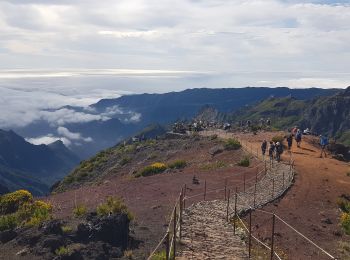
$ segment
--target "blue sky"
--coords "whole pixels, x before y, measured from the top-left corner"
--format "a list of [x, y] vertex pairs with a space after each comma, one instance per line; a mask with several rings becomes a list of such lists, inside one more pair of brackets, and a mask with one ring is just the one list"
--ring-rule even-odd
[[199, 87], [286, 86], [296, 88], [307, 87], [344, 88], [350, 85], [350, 5], [349, 1], [241, 0], [103, 0], [63, 0], [59, 1], [43, 0], [2, 0], [0, 6], [0, 110], [10, 112], [0, 115], [0, 127], [29, 122], [13, 122], [13, 118], [18, 118], [23, 115], [34, 120], [42, 109], [53, 108], [68, 104], [86, 105], [104, 97], [116, 96], [127, 93], [154, 92], [164, 92]]

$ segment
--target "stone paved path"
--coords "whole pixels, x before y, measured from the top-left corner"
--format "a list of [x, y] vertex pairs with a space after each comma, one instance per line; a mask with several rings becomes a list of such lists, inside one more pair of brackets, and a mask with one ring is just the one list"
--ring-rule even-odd
[[[194, 204], [185, 210], [183, 217], [182, 249], [177, 259], [247, 259], [246, 247], [244, 242], [240, 237], [233, 234], [233, 226], [226, 221], [226, 202], [221, 200], [205, 201]], [[281, 196], [293, 182], [293, 173], [290, 169], [290, 166], [282, 163], [275, 163], [272, 168], [258, 181], [256, 188], [253, 186], [238, 194], [237, 208], [239, 212], [252, 208], [257, 208]], [[230, 200], [231, 213], [234, 206], [234, 195]]]
[[183, 238], [182, 240], [183, 248], [181, 256], [176, 259], [247, 259], [246, 249], [244, 241], [239, 236], [235, 236], [233, 232], [233, 226], [227, 222], [225, 218], [226, 214], [224, 201], [204, 201], [193, 205], [186, 210], [183, 216], [184, 223], [183, 226]]

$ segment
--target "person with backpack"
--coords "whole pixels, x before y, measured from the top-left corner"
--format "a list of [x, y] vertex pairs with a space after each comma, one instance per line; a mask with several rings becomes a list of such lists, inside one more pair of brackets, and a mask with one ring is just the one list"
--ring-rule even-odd
[[290, 151], [292, 147], [293, 139], [293, 137], [291, 133], [287, 138], [288, 150]]
[[302, 138], [302, 134], [300, 129], [298, 129], [296, 135], [295, 134], [295, 139], [297, 143], [297, 147], [301, 148], [300, 147]]
[[279, 142], [277, 142], [275, 147], [276, 153], [276, 159], [279, 163], [281, 159], [281, 155], [283, 152], [283, 147], [281, 143]]
[[326, 150], [326, 148], [329, 142], [327, 136], [320, 135], [320, 139], [321, 151], [320, 158], [323, 158], [322, 154], [323, 155], [324, 153], [325, 157], [327, 157]]
[[263, 157], [265, 157], [265, 155], [267, 147], [267, 142], [268, 141], [264, 140], [261, 145], [261, 148]]

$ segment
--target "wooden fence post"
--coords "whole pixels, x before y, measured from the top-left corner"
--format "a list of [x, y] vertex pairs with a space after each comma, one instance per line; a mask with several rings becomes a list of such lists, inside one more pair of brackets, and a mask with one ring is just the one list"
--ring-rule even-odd
[[257, 183], [255, 183], [254, 190], [254, 209], [256, 205], [256, 189]]
[[186, 194], [187, 190], [187, 186], [185, 183], [184, 190], [184, 194], [183, 207], [185, 210], [186, 200]]
[[229, 210], [230, 196], [230, 188], [228, 191], [227, 207], [226, 214], [226, 218], [228, 222], [229, 220]]
[[275, 184], [274, 182], [274, 177], [272, 180], [272, 199], [274, 196], [274, 187], [275, 189], [274, 185], [275, 187], [274, 183]]
[[245, 192], [246, 180], [245, 172], [244, 171], [243, 176], [244, 187], [243, 191]]
[[225, 180], [225, 187], [224, 188], [225, 196], [224, 197], [226, 202], [227, 196], [226, 197], [227, 193], [226, 195], [227, 189], [227, 177]]
[[180, 196], [180, 211], [179, 218], [180, 216], [179, 223], [179, 238], [181, 241], [182, 233], [182, 223], [183, 207], [183, 188], [182, 188]]
[[272, 221], [272, 229], [271, 244], [271, 252], [270, 259], [273, 260], [274, 254], [274, 242], [275, 226], [275, 214], [273, 214]]
[[205, 179], [204, 190], [204, 202], [206, 199], [206, 181]]
[[252, 209], [250, 209], [249, 214], [249, 252], [248, 259], [252, 258], [251, 257], [251, 240], [252, 236], [251, 232], [252, 228]]
[[236, 234], [236, 229], [237, 213], [237, 186], [236, 188], [235, 197], [234, 212], [234, 234]]
[[267, 170], [266, 159], [265, 161], [265, 167], [264, 165], [265, 172], [265, 176], [267, 174]]
[[283, 188], [284, 190], [285, 182], [285, 172], [283, 170]]
[[174, 228], [173, 233], [174, 231], [173, 238], [173, 244], [174, 242], [173, 249], [173, 259], [175, 260], [176, 250], [176, 228], [177, 224], [176, 226], [177, 216], [177, 210], [175, 206], [174, 213], [174, 218], [173, 216], [174, 220]]
[[165, 240], [166, 244], [166, 260], [169, 260], [170, 247], [169, 243], [170, 245], [170, 241], [169, 232], [167, 232], [166, 237], [166, 242]]

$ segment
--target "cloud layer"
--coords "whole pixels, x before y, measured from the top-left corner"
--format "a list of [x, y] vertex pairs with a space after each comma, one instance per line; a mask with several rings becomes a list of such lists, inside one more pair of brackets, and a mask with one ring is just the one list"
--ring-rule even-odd
[[[345, 87], [349, 85], [350, 77], [348, 70], [350, 63], [350, 1], [310, 0], [182, 0], [173, 1], [139, 0], [107, 0], [103, 1], [81, 0], [9, 0], [0, 2], [0, 110], [0, 127], [24, 126], [36, 120], [43, 119], [58, 127], [70, 122], [108, 119], [108, 115], [95, 115], [87, 111], [77, 112], [67, 109], [51, 111], [65, 105], [86, 106], [104, 97], [116, 97], [124, 93], [161, 92], [197, 87], [283, 86], [292, 87]], [[138, 120], [139, 115], [130, 115], [130, 120]]]

